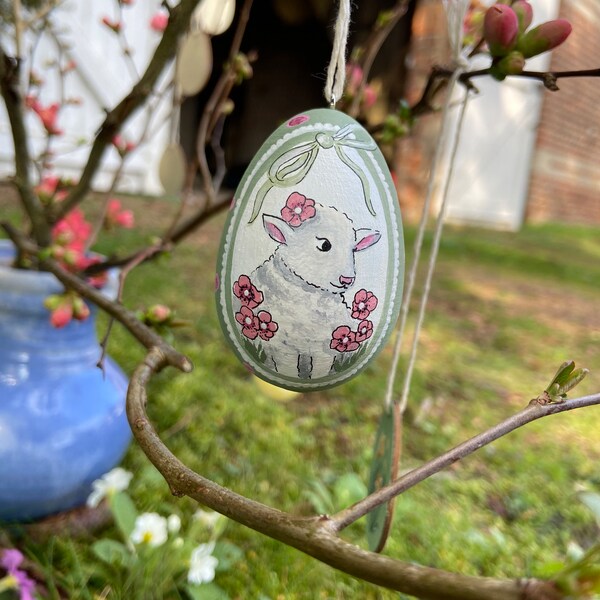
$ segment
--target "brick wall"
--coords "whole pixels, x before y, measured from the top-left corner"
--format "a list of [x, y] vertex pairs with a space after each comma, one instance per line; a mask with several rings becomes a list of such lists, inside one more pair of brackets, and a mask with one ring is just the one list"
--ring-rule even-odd
[[[600, 224], [600, 111], [598, 107], [600, 94], [600, 78], [565, 78], [558, 81], [560, 92], [545, 92], [531, 177], [526, 219], [531, 222], [550, 221], [562, 221]], [[573, 26], [573, 33], [562, 46], [553, 52], [551, 70], [556, 71], [597, 67], [600, 54], [600, 2], [596, 0], [562, 0], [560, 16], [569, 20]]]
[[[559, 80], [560, 92], [545, 91], [536, 147], [533, 159], [526, 214], [527, 222], [558, 221], [600, 224], [600, 78], [574, 78]], [[419, 218], [424, 197], [427, 178], [439, 128], [439, 114], [423, 116], [418, 122], [411, 136], [398, 143], [396, 173], [399, 195], [405, 219], [411, 223]], [[411, 71], [407, 89], [408, 99], [411, 103], [418, 99], [432, 64], [444, 64], [449, 54], [447, 43], [446, 22], [441, 0], [420, 0], [413, 22], [413, 41], [410, 56]], [[567, 41], [553, 53], [551, 70], [568, 70], [597, 67], [600, 54], [600, 0], [562, 0], [560, 16], [569, 20], [573, 25], [573, 32]]]

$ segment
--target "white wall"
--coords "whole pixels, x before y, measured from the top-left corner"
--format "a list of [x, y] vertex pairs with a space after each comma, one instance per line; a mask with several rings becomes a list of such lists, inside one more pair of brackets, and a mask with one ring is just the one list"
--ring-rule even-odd
[[[116, 2], [92, 2], [88, 0], [68, 0], [50, 15], [56, 37], [45, 33], [37, 42], [33, 63], [34, 70], [45, 82], [40, 94], [40, 100], [43, 105], [60, 102], [65, 98], [81, 98], [81, 106], [67, 105], [59, 112], [58, 125], [65, 133], [52, 139], [51, 148], [55, 155], [53, 162], [57, 174], [77, 179], [87, 159], [89, 144], [105, 116], [131, 88], [134, 81], [134, 71], [143, 73], [161, 36], [150, 29], [149, 21], [160, 6], [160, 0], [143, 0], [123, 7], [124, 34], [132, 51], [131, 66], [125, 61], [117, 36], [100, 22], [103, 16], [117, 17]], [[160, 157], [168, 136], [172, 99], [169, 91], [152, 112], [150, 128], [151, 139], [128, 158], [119, 190], [139, 193], [156, 194], [162, 191], [157, 174]], [[12, 140], [4, 104], [0, 102], [0, 178], [14, 174]], [[93, 183], [95, 189], [106, 189], [119, 162], [117, 152], [111, 146], [106, 153], [103, 166]], [[57, 38], [66, 49], [63, 56], [71, 58], [78, 64], [75, 70], [67, 74], [62, 88], [56, 68], [48, 63], [57, 56]], [[42, 151], [46, 142], [46, 137], [37, 116], [28, 111], [27, 125], [31, 134], [31, 151], [35, 155]], [[142, 132], [147, 116], [147, 111], [139, 111], [127, 124], [122, 134], [126, 139], [137, 140]], [[37, 41], [29, 34], [25, 39], [25, 50], [29, 50]], [[164, 87], [169, 78], [168, 74], [162, 78], [160, 88]], [[25, 63], [22, 71], [28, 72], [31, 64]]]
[[[446, 219], [451, 222], [488, 226], [512, 230], [516, 230], [522, 225], [527, 198], [532, 161], [543, 96], [549, 93], [538, 81], [508, 76], [502, 83], [487, 76], [472, 80], [480, 92], [470, 100], [465, 119], [452, 180], [450, 184]], [[534, 19], [532, 26], [557, 17], [560, 0], [532, 0]], [[551, 52], [527, 61], [526, 69], [543, 71], [549, 68]], [[469, 70], [489, 66], [489, 58], [476, 57]], [[456, 127], [458, 106], [452, 112], [451, 141]], [[457, 104], [464, 92], [459, 88], [454, 95]], [[448, 168], [449, 143], [442, 175]], [[439, 185], [435, 203], [439, 207], [441, 190]]]

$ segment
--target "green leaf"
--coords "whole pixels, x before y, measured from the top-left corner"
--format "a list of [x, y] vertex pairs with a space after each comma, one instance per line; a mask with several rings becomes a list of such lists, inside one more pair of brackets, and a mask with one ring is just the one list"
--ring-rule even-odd
[[229, 570], [232, 566], [243, 558], [243, 550], [233, 543], [223, 541], [216, 544], [213, 554], [219, 561], [216, 571], [224, 571]]
[[123, 544], [115, 540], [107, 539], [102, 539], [92, 543], [92, 550], [96, 556], [106, 563], [115, 566], [122, 567], [130, 565], [135, 559], [129, 552]]
[[186, 585], [185, 589], [186, 593], [191, 600], [229, 600], [229, 595], [224, 590], [214, 583], [209, 583], [207, 584], [194, 585], [190, 584]]
[[110, 499], [110, 505], [116, 524], [125, 540], [128, 540], [134, 528], [138, 514], [134, 504], [129, 495], [124, 492], [120, 492], [113, 495]]
[[347, 473], [337, 479], [334, 486], [334, 494], [337, 507], [342, 508], [351, 505], [365, 497], [368, 493], [367, 486], [359, 476], [355, 473]]
[[569, 377], [575, 366], [575, 361], [566, 361], [561, 364], [556, 373], [550, 384], [550, 385], [557, 384], [560, 386], [564, 385], [568, 380]]

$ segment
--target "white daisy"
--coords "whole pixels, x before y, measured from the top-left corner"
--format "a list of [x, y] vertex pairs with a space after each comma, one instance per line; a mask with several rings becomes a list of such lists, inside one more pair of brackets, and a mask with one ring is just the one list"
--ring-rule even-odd
[[187, 579], [189, 583], [196, 584], [208, 583], [214, 580], [216, 567], [218, 564], [218, 559], [212, 555], [215, 546], [215, 542], [208, 542], [210, 543], [200, 545], [192, 551], [190, 562], [190, 567]]
[[133, 476], [131, 472], [124, 470], [123, 468], [117, 467], [105, 474], [99, 479], [92, 482], [92, 491], [88, 497], [86, 502], [88, 507], [94, 508], [98, 506], [101, 501], [105, 498], [109, 498], [116, 493], [123, 491], [128, 488], [130, 482]]
[[167, 519], [156, 513], [143, 513], [136, 519], [133, 531], [130, 536], [131, 542], [135, 544], [146, 544], [152, 547], [157, 547], [166, 542], [168, 536], [167, 531]]

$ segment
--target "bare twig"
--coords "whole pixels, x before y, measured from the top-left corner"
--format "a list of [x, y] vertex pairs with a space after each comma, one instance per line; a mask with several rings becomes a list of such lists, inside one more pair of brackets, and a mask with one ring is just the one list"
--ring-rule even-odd
[[235, 59], [239, 52], [243, 37], [249, 18], [253, 0], [245, 0], [240, 13], [236, 29], [230, 49], [228, 62], [215, 86], [211, 95], [206, 104], [199, 124], [196, 141], [196, 157], [202, 178], [208, 206], [214, 203], [218, 189], [212, 179], [206, 155], [207, 141], [213, 128], [222, 111], [222, 104], [227, 99], [236, 79], [236, 75], [233, 68]]
[[375, 28], [367, 40], [364, 45], [365, 48], [363, 56], [360, 62], [362, 70], [362, 77], [355, 95], [348, 111], [349, 115], [355, 118], [358, 113], [361, 99], [368, 81], [368, 77], [374, 61], [383, 44], [400, 19], [406, 14], [410, 0], [399, 0], [391, 10], [387, 11], [386, 22], [382, 25]]
[[[163, 443], [149, 421], [146, 411], [147, 398], [146, 387], [154, 373], [164, 366], [164, 358], [158, 350], [151, 350], [144, 362], [135, 371], [131, 379], [127, 400], [128, 416], [135, 438], [146, 455], [162, 474], [175, 496], [186, 495], [238, 522], [270, 537], [296, 548], [329, 565], [370, 582], [430, 600], [519, 600], [534, 599], [555, 600], [563, 597], [551, 583], [538, 580], [506, 580], [467, 576], [396, 560], [363, 550], [337, 537], [340, 529], [356, 519], [364, 506], [364, 501], [330, 518], [326, 516], [305, 518], [299, 518], [246, 498], [195, 473], [175, 457]], [[407, 478], [421, 481], [486, 444], [538, 418], [578, 408], [600, 404], [600, 393], [559, 403], [544, 405], [534, 403], [516, 415], [416, 470], [370, 497], [382, 502], [400, 493], [399, 486], [405, 485], [408, 489]], [[381, 502], [371, 504], [369, 510]]]

